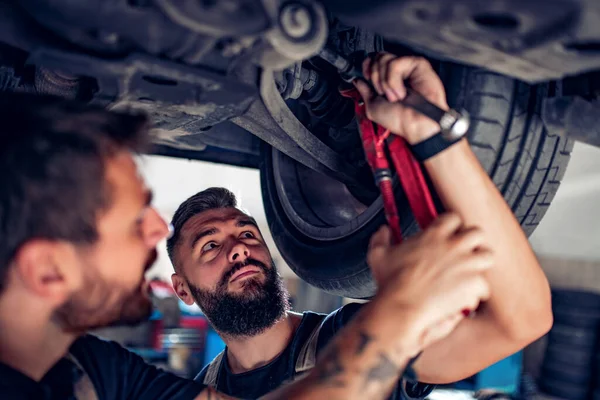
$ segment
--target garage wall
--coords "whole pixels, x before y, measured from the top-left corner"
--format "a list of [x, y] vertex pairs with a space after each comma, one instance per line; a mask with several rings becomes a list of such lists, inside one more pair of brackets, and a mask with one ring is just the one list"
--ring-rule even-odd
[[600, 148], [580, 143], [575, 143], [571, 159], [562, 182], [546, 214], [529, 240], [537, 253], [543, 256], [561, 259], [569, 259], [595, 261], [600, 260]]
[[561, 288], [567, 288], [587, 290], [591, 290], [600, 292], [600, 261], [593, 261], [559, 258], [553, 258], [545, 256], [539, 256], [540, 263], [545, 272], [552, 287]]

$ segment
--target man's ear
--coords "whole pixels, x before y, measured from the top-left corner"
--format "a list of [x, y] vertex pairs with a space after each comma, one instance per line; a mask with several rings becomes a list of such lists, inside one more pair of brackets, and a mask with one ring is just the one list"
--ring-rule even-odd
[[191, 306], [196, 302], [192, 296], [186, 281], [180, 276], [175, 272], [171, 277], [174, 290], [177, 295], [186, 305]]
[[66, 242], [41, 239], [33, 239], [21, 246], [15, 255], [14, 262], [17, 273], [25, 287], [34, 294], [43, 298], [51, 305], [59, 306], [66, 301], [70, 294], [81, 286], [83, 278], [79, 259], [73, 245]]

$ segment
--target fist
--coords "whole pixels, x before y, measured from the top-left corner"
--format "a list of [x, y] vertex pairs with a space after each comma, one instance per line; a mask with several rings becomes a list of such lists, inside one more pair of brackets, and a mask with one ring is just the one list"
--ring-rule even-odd
[[448, 334], [462, 320], [462, 310], [475, 310], [481, 301], [487, 300], [490, 294], [490, 287], [484, 273], [495, 264], [491, 252], [485, 249], [485, 236], [479, 228], [465, 228], [457, 214], [448, 213], [440, 217], [426, 230], [398, 245], [392, 245], [389, 229], [383, 227], [372, 239], [368, 255], [368, 262], [379, 287], [378, 296], [386, 297], [394, 310], [402, 315], [404, 321], [408, 315], [414, 330], [411, 335], [419, 342], [418, 346], [422, 347]]
[[411, 144], [415, 144], [436, 134], [440, 129], [438, 124], [410, 108], [396, 102], [405, 98], [407, 94], [407, 86], [420, 94], [434, 104], [445, 110], [449, 108], [447, 104], [445, 91], [441, 81], [426, 59], [418, 57], [400, 57], [387, 53], [379, 53], [373, 59], [367, 58], [363, 64], [363, 73], [366, 78], [371, 81], [377, 93], [373, 93], [365, 82], [358, 80], [353, 81], [365, 102], [367, 118], [388, 129], [393, 133], [403, 137]]

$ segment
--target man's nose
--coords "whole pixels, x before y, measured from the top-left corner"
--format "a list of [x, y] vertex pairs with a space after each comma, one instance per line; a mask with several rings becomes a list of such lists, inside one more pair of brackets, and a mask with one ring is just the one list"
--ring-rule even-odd
[[250, 257], [250, 252], [248, 248], [242, 243], [238, 242], [231, 248], [228, 259], [230, 263], [234, 263], [243, 262]]
[[145, 222], [146, 224], [146, 240], [148, 247], [154, 248], [158, 243], [169, 235], [169, 226], [162, 216], [158, 212], [155, 208], [152, 207], [148, 209]]

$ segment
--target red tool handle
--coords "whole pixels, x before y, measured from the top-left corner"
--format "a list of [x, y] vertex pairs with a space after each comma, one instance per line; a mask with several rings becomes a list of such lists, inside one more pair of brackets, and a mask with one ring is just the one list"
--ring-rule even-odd
[[[354, 100], [355, 110], [366, 158], [373, 172], [382, 197], [385, 215], [393, 236], [394, 242], [399, 244], [402, 240], [402, 235], [399, 216], [393, 190], [391, 171], [384, 148], [386, 141], [392, 161], [412, 211], [421, 229], [425, 229], [436, 219], [438, 214], [430, 191], [420, 165], [412, 153], [404, 139], [397, 137], [389, 137], [389, 131], [375, 124], [367, 118], [365, 105], [359, 93], [353, 88], [342, 92], [344, 96]], [[461, 312], [466, 317], [473, 316], [471, 310], [466, 309]]]

